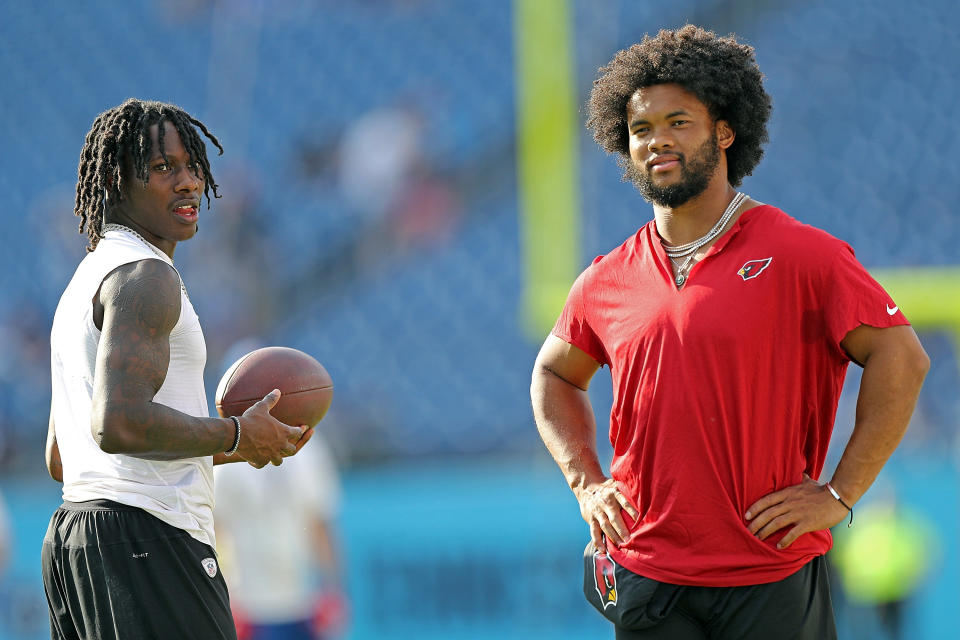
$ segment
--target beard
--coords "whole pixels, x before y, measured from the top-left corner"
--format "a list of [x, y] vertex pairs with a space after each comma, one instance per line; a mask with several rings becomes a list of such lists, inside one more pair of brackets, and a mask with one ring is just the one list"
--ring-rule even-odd
[[649, 170], [645, 167], [641, 170], [631, 160], [627, 158], [623, 180], [632, 182], [648, 202], [665, 207], [674, 208], [701, 194], [706, 188], [721, 159], [716, 132], [696, 150], [688, 163], [684, 154], [676, 153], [680, 161], [681, 173], [679, 182], [665, 186], [659, 186], [654, 183]]

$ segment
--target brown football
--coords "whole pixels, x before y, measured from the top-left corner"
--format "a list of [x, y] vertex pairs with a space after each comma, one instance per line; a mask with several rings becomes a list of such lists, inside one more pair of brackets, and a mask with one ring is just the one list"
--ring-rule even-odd
[[296, 349], [278, 346], [273, 346], [255, 350], [239, 358], [224, 374], [218, 386], [215, 398], [217, 410], [221, 417], [238, 416], [274, 389], [281, 390], [281, 398], [270, 413], [280, 421], [291, 426], [306, 425], [311, 428], [323, 418], [330, 406], [333, 395], [333, 382], [325, 368], [313, 357]]

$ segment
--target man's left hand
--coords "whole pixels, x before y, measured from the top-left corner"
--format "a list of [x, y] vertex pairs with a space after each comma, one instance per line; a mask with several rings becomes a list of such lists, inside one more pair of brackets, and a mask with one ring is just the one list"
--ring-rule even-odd
[[746, 513], [746, 519], [750, 521], [748, 530], [762, 540], [786, 527], [793, 526], [776, 546], [781, 549], [789, 547], [798, 537], [809, 532], [828, 529], [843, 520], [848, 514], [847, 509], [831, 495], [826, 486], [820, 484], [805, 474], [801, 484], [791, 486], [763, 497], [750, 506]]

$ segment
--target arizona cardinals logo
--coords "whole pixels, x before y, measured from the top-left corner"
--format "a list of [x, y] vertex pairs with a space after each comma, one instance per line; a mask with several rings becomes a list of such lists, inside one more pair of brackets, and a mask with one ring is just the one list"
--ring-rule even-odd
[[754, 260], [746, 262], [737, 272], [743, 279], [745, 281], [756, 277], [768, 267], [772, 261], [772, 257], [766, 259]]
[[616, 566], [606, 553], [602, 553], [598, 551], [593, 554], [595, 585], [605, 610], [608, 605], [616, 605], [617, 601], [617, 595], [615, 571]]

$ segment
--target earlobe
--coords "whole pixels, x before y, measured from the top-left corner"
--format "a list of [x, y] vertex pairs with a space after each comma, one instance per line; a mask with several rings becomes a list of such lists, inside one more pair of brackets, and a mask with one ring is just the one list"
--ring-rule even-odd
[[722, 149], [727, 149], [732, 145], [735, 139], [735, 132], [726, 120], [718, 120], [716, 124], [716, 133], [719, 147]]

